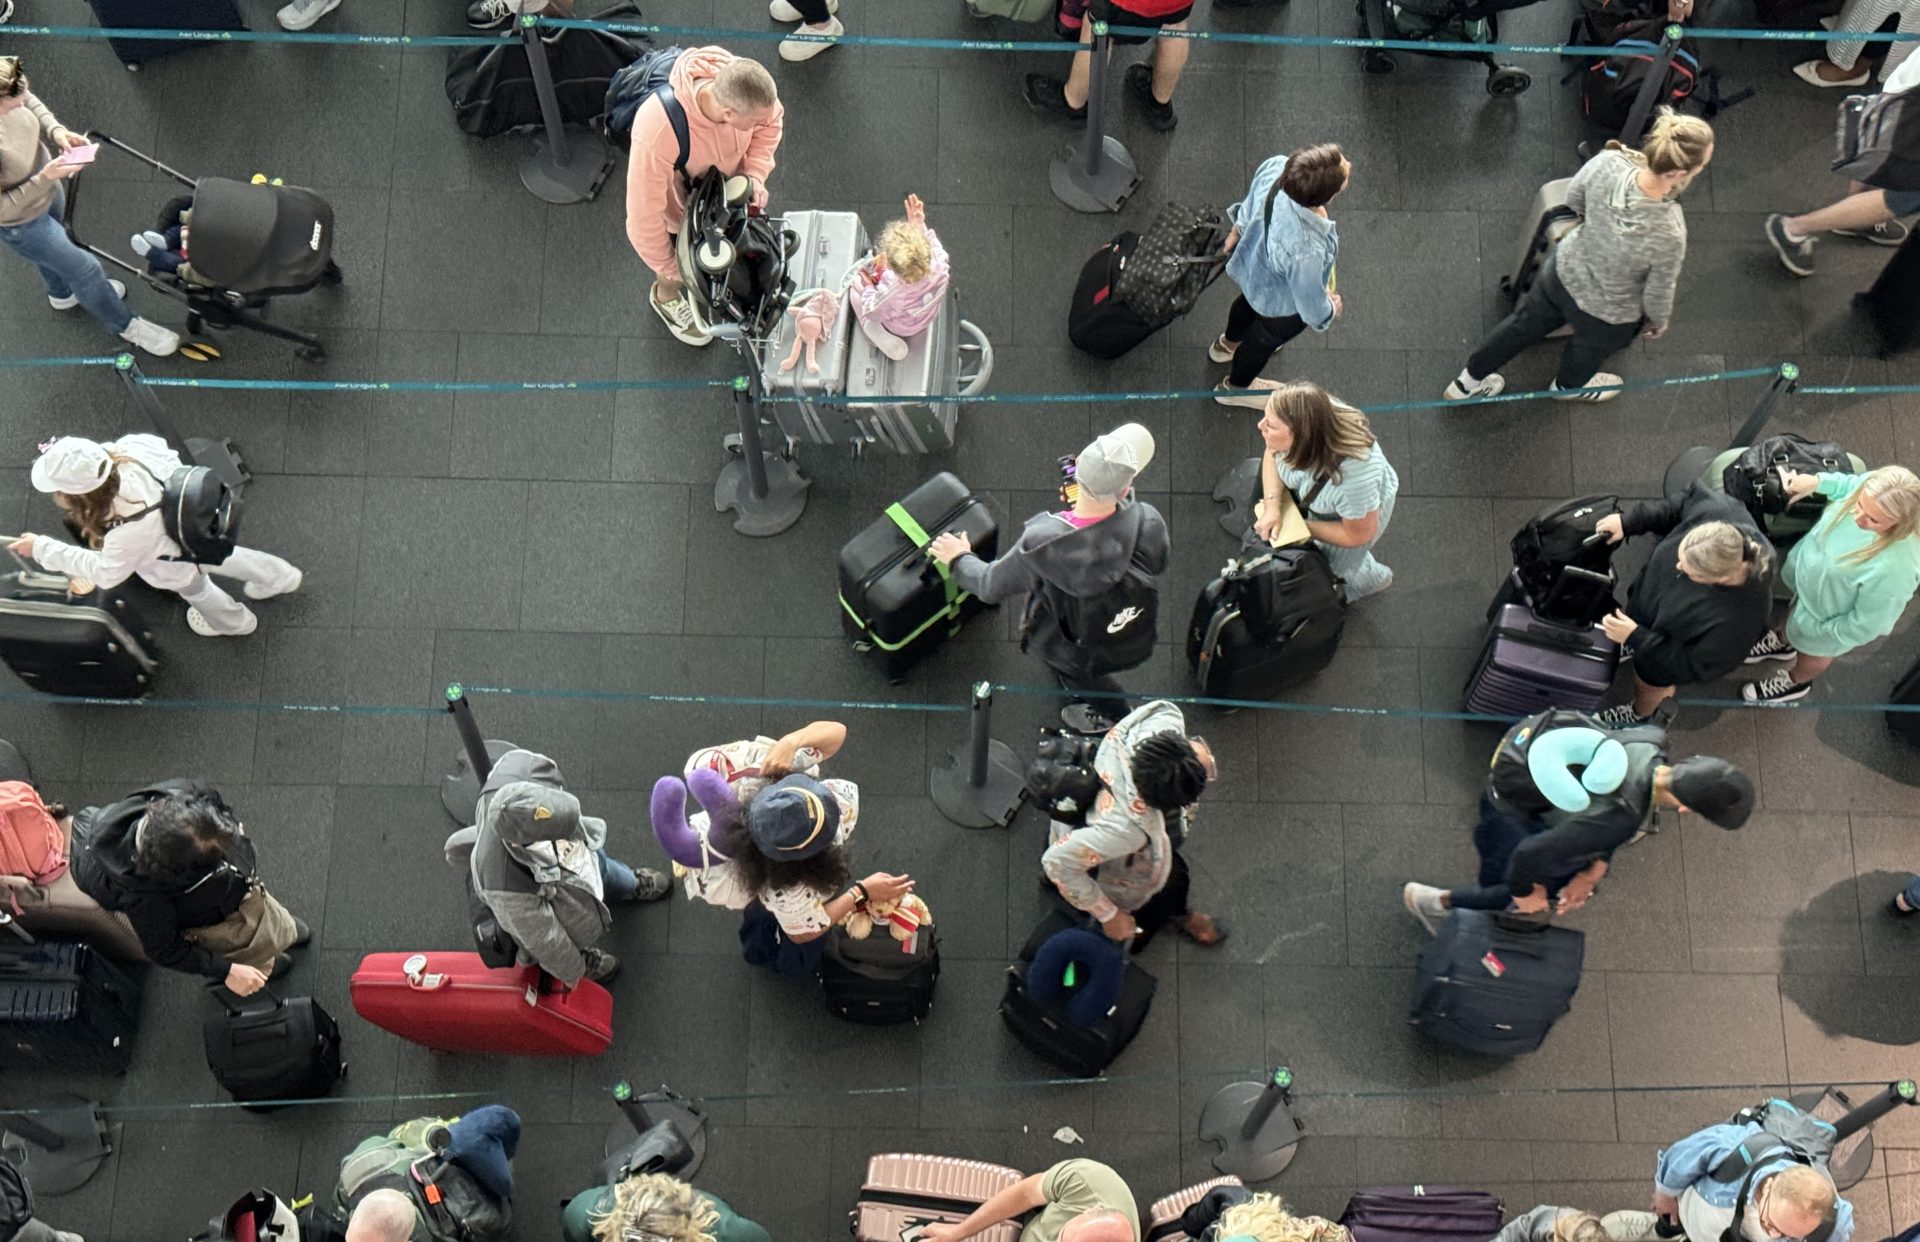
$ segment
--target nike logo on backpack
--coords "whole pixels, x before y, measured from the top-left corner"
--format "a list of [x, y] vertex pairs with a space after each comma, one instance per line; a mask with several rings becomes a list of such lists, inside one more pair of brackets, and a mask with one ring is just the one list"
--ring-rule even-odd
[[1105, 630], [1109, 634], [1117, 634], [1141, 616], [1143, 611], [1140, 607], [1130, 606], [1120, 611], [1108, 625]]

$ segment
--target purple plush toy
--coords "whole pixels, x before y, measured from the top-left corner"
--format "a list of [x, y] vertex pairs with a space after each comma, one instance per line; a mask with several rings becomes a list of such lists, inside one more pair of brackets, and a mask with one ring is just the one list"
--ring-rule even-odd
[[[650, 818], [658, 840], [669, 858], [685, 867], [698, 871], [728, 860], [747, 842], [743, 811], [730, 784], [722, 774], [707, 768], [696, 768], [685, 782], [674, 776], [663, 777], [655, 784], [650, 801]], [[686, 814], [689, 788], [703, 810], [690, 815]]]

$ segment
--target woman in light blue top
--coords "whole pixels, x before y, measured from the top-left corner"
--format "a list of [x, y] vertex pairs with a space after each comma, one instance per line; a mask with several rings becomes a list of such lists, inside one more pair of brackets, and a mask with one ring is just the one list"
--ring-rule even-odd
[[1751, 649], [1745, 662], [1792, 661], [1791, 666], [1742, 689], [1743, 699], [1756, 703], [1779, 703], [1801, 699], [1837, 657], [1890, 633], [1920, 583], [1920, 479], [1904, 467], [1886, 466], [1861, 475], [1788, 473], [1785, 488], [1794, 500], [1816, 493], [1829, 499], [1823, 519], [1786, 555], [1783, 575], [1795, 598], [1783, 633], [1768, 632]]
[[1325, 332], [1343, 310], [1334, 285], [1338, 237], [1326, 205], [1350, 183], [1352, 166], [1336, 144], [1318, 144], [1267, 160], [1257, 169], [1247, 196], [1228, 210], [1235, 227], [1224, 243], [1231, 253], [1226, 270], [1242, 291], [1230, 310], [1225, 331], [1208, 349], [1211, 361], [1230, 364], [1230, 372], [1217, 388], [1217, 402], [1261, 410], [1274, 383], [1258, 377], [1275, 352], [1306, 328]]
[[1350, 603], [1391, 587], [1393, 572], [1373, 557], [1371, 548], [1385, 532], [1393, 512], [1399, 479], [1376, 441], [1365, 415], [1309, 381], [1294, 381], [1273, 388], [1258, 427], [1266, 446], [1261, 465], [1261, 491], [1266, 500], [1264, 513], [1256, 520], [1255, 529], [1263, 539], [1272, 539], [1279, 516], [1278, 500], [1282, 487], [1293, 493], [1316, 543], [1326, 555], [1333, 573], [1344, 580], [1346, 600]]

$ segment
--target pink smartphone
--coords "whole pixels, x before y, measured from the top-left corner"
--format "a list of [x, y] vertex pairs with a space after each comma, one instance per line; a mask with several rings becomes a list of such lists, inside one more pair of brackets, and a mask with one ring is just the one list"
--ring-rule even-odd
[[98, 144], [87, 144], [82, 146], [65, 150], [58, 158], [58, 162], [69, 165], [83, 165], [93, 162], [99, 148]]

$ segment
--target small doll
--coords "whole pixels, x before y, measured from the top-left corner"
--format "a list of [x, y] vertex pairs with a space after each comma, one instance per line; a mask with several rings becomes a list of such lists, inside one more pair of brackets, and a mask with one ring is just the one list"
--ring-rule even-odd
[[795, 369], [804, 346], [808, 372], [817, 374], [820, 370], [817, 358], [818, 345], [826, 336], [838, 318], [840, 302], [832, 290], [817, 288], [795, 295], [787, 312], [796, 319], [796, 333], [792, 349], [780, 365], [781, 372]]

